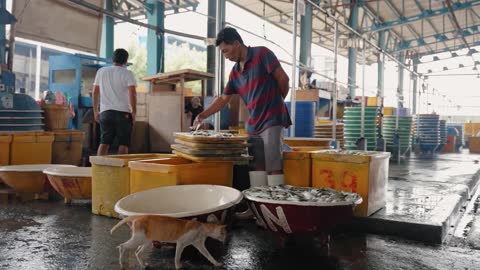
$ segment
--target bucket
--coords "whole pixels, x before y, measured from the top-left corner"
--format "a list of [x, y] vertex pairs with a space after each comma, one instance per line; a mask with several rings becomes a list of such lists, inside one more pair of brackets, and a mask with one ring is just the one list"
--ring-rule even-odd
[[68, 127], [70, 116], [70, 112], [68, 106], [52, 104], [46, 104], [41, 106], [44, 111], [46, 129], [51, 131], [67, 129]]

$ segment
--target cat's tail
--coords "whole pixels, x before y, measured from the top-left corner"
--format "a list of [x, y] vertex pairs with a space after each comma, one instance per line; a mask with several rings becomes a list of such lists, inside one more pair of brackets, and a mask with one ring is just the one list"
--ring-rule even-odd
[[133, 220], [136, 218], [138, 218], [138, 216], [129, 216], [125, 218], [119, 222], [111, 229], [110, 233], [113, 234], [114, 231], [124, 224]]

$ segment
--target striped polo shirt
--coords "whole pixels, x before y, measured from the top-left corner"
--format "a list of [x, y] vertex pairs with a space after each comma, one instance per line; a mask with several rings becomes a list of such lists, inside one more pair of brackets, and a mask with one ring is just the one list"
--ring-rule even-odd
[[240, 69], [240, 64], [237, 62], [230, 72], [229, 80], [224, 90], [225, 95], [239, 94], [245, 103], [249, 113], [249, 119], [246, 128], [247, 133], [253, 135], [261, 133], [269, 127], [278, 126], [289, 127], [291, 123], [290, 117], [282, 96], [281, 91], [272, 73], [281, 65], [275, 55], [267, 47], [248, 47], [243, 73]]

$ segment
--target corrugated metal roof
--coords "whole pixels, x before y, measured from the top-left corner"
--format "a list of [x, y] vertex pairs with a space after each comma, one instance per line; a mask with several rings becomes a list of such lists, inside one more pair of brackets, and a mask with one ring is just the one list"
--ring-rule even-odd
[[[358, 15], [358, 28], [360, 32], [374, 40], [378, 40], [378, 32], [386, 31], [386, 51], [394, 55], [406, 51], [409, 55], [416, 54], [420, 56], [447, 51], [453, 51], [468, 47], [474, 47], [480, 45], [478, 35], [480, 27], [480, 0], [385, 0], [380, 1], [365, 0], [356, 2], [359, 8]], [[232, 3], [259, 16], [284, 29], [291, 32], [292, 28], [292, 19], [293, 9], [291, 0], [228, 0]], [[312, 41], [328, 49], [332, 49], [334, 31], [333, 20], [329, 20], [320, 12], [314, 10]], [[326, 0], [317, 2], [322, 8], [339, 17], [341, 21], [347, 23], [350, 16], [351, 5], [349, 0]], [[340, 28], [340, 54], [347, 55], [347, 48], [348, 30]], [[376, 61], [375, 53], [371, 53], [368, 57], [368, 62]], [[298, 18], [298, 27], [300, 27], [300, 18]], [[458, 27], [454, 22], [455, 18], [458, 23]], [[447, 7], [449, 1], [451, 8]], [[468, 43], [464, 43], [463, 38]]]

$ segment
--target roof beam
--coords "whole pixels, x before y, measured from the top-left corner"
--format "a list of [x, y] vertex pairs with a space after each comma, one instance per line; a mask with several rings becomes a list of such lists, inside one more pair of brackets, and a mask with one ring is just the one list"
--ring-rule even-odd
[[[407, 50], [412, 50], [414, 49], [423, 47], [436, 44], [439, 41], [434, 41], [426, 43], [424, 40], [420, 39], [423, 42], [419, 42], [418, 40], [411, 40], [397, 43], [396, 49], [392, 51], [389, 52], [392, 53], [396, 53]], [[447, 36], [442, 36], [441, 40], [444, 42], [451, 41], [462, 38], [463, 37], [458, 36], [451, 38], [445, 37]], [[413, 46], [411, 45], [412, 41], [416, 41], [416, 45]], [[471, 33], [467, 36], [473, 35], [478, 33]], [[457, 50], [459, 49], [453, 48], [453, 50]], [[446, 48], [449, 45], [445, 45]], [[467, 47], [468, 49], [468, 46], [464, 46]], [[411, 43], [406, 43], [409, 42]]]
[[[404, 18], [404, 14], [401, 14], [396, 8], [391, 1], [392, 0], [385, 0], [385, 2], [397, 17], [399, 19], [400, 19]], [[420, 36], [411, 25], [406, 25], [406, 26], [409, 30], [416, 38], [420, 38]], [[433, 49], [429, 47], [430, 51], [431, 50]]]
[[[426, 18], [427, 21], [431, 27], [435, 32], [437, 34], [439, 33], [438, 29], [435, 26], [431, 21], [430, 18]], [[415, 0], [415, 3], [421, 12], [424, 13], [425, 11], [425, 10], [419, 1], [420, 0]], [[443, 43], [446, 48], [447, 46], [447, 45], [444, 41]], [[431, 51], [432, 51], [431, 47], [430, 50]], [[423, 28], [423, 23], [422, 26]], [[423, 32], [423, 29], [422, 30]]]
[[451, 16], [450, 18], [455, 28], [459, 31], [459, 35], [460, 35], [464, 45], [469, 49], [470, 49], [469, 43], [466, 40], [463, 34], [464, 33], [460, 31], [461, 29], [460, 25], [455, 14], [451, 4], [450, 0], [445, 0], [445, 2], [450, 12]]
[[[375, 20], [380, 23], [383, 23], [383, 20], [374, 12], [371, 9], [368, 5], [363, 5], [361, 6], [364, 11], [365, 12], [373, 18], [375, 19], [371, 21], [373, 26], [375, 24]], [[390, 33], [399, 39], [403, 40], [400, 36], [394, 29], [390, 29], [389, 32]], [[389, 44], [386, 44], [386, 48], [388, 45]]]
[[[396, 20], [390, 21], [385, 22], [381, 24], [375, 25], [369, 29], [364, 29], [363, 33], [368, 33], [375, 32], [383, 30], [387, 30], [397, 26], [408, 25], [414, 22], [419, 21], [438, 16], [447, 14], [450, 12], [447, 6], [436, 10], [430, 10], [428, 9], [421, 13], [416, 15], [405, 17], [403, 16]], [[465, 9], [480, 5], [480, 0], [468, 0], [464, 2], [457, 2], [452, 4], [452, 8], [453, 12]]]
[[455, 29], [437, 33], [432, 35], [422, 37], [418, 39], [415, 39], [405, 40], [403, 46], [401, 45], [403, 49], [408, 49], [411, 45], [416, 44], [416, 46], [420, 46], [425, 43], [425, 40], [433, 38], [437, 39], [439, 41], [446, 41], [453, 40], [453, 38], [451, 38], [447, 37], [447, 35], [459, 33], [461, 33], [465, 36], [469, 36], [478, 33], [480, 30], [480, 22], [479, 24], [471, 25], [467, 27], [462, 28], [459, 30]]
[[[448, 47], [436, 50], [432, 52], [424, 53], [420, 54], [419, 57], [425, 56], [426, 55], [437, 54], [446, 52], [457, 51], [463, 49], [464, 49], [467, 47], [463, 44], [459, 45], [454, 46], [456, 47]], [[469, 44], [471, 48], [475, 47], [480, 46], [480, 41], [476, 41]]]

